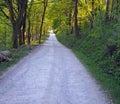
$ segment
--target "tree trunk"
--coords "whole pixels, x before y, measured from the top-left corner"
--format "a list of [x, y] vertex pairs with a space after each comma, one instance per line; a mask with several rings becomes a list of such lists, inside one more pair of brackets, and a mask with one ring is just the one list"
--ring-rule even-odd
[[110, 0], [107, 0], [106, 8], [105, 19], [105, 23], [109, 21], [109, 12]]
[[22, 45], [23, 43], [22, 30], [20, 29], [24, 28], [20, 26], [18, 29], [19, 33], [18, 31], [19, 37], [19, 45]]
[[27, 2], [29, 1], [25, 0], [24, 1], [18, 2], [18, 6], [19, 4], [18, 9], [18, 21], [17, 19], [18, 23], [18, 24], [20, 28], [18, 29], [20, 29], [19, 40], [19, 45], [25, 44], [25, 34], [26, 20], [26, 16]]
[[48, 0], [44, 0], [44, 9], [42, 17], [42, 21], [40, 27], [40, 31], [39, 40], [39, 44], [41, 41], [42, 33], [42, 29], [44, 21], [46, 10], [48, 4]]
[[16, 24], [13, 24], [13, 33], [12, 40], [12, 44], [13, 48], [17, 48], [18, 46], [18, 33]]
[[116, 20], [117, 23], [119, 16], [119, 8], [120, 10], [119, 5], [119, 0], [116, 0], [116, 17], [117, 15]]
[[74, 13], [74, 24], [75, 34], [77, 38], [79, 37], [79, 33], [78, 20], [78, 0], [75, 0]]
[[38, 26], [36, 24], [35, 29], [35, 33], [36, 37], [35, 35], [35, 40], [38, 40], [39, 39], [38, 32]]
[[30, 45], [31, 31], [30, 33], [31, 26], [30, 15], [30, 11], [27, 12], [29, 12], [28, 15], [28, 28], [27, 41], [28, 45]]
[[25, 28], [26, 14], [27, 4], [28, 0], [17, 0], [17, 3], [15, 4], [13, 4], [13, 0], [7, 0], [5, 1], [9, 10], [10, 18], [10, 20], [12, 24], [13, 32], [13, 37], [12, 35], [13, 41], [13, 45], [12, 43], [13, 47], [13, 48], [17, 48], [18, 46], [18, 37], [19, 39], [19, 45], [21, 45], [26, 41], [22, 38], [24, 38]]
[[28, 17], [28, 36], [27, 34], [28, 38], [27, 36], [28, 44], [29, 46], [30, 44], [30, 40], [31, 36], [30, 29], [31, 28], [30, 17]]
[[22, 23], [22, 31], [21, 29], [22, 33], [21, 35], [22, 35], [23, 44], [25, 44], [25, 35], [26, 23], [26, 9], [25, 12]]
[[68, 23], [69, 27], [70, 31], [69, 29], [70, 32], [68, 33], [72, 34], [72, 28], [73, 30], [72, 23], [72, 8], [70, 8], [69, 14], [69, 18]]
[[92, 16], [90, 20], [91, 20], [90, 24], [91, 30], [93, 27], [94, 15], [94, 11], [95, 13], [94, 8], [94, 4], [95, 4], [94, 0], [92, 0], [92, 13], [91, 11]]
[[31, 31], [30, 33], [31, 27], [31, 22], [30, 17], [32, 5], [34, 1], [35, 0], [31, 0], [30, 5], [30, 7], [28, 9], [28, 28], [27, 41], [28, 45], [30, 45], [31, 39]]

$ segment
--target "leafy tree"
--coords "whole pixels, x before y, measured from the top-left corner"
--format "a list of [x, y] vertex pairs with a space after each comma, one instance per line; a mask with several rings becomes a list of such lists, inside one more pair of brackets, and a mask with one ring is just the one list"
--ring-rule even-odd
[[5, 0], [5, 2], [9, 11], [9, 15], [10, 13], [9, 17], [12, 25], [13, 31], [13, 37], [12, 35], [13, 39], [13, 48], [17, 48], [18, 46], [18, 36], [19, 38], [19, 45], [21, 45], [25, 43], [25, 35], [24, 37], [25, 33], [24, 35], [25, 31], [25, 26], [26, 16], [26, 12], [28, 0], [23, 0], [25, 1], [21, 0], [16, 0], [18, 1], [14, 0], [15, 1], [11, 0]]
[[31, 15], [31, 11], [34, 1], [35, 0], [31, 0], [30, 4], [29, 5], [27, 15], [28, 22], [28, 26], [27, 33], [28, 31], [27, 37], [27, 41], [28, 45], [30, 45], [31, 35], [31, 31], [30, 33], [31, 27], [31, 20], [30, 19]]
[[44, 9], [43, 10], [42, 18], [40, 27], [40, 31], [39, 42], [40, 43], [42, 35], [43, 24], [45, 17], [46, 10], [48, 5], [48, 0], [43, 0]]
[[74, 22], [75, 34], [77, 38], [79, 37], [79, 33], [78, 20], [78, 0], [75, 0], [74, 3]]
[[[28, 18], [28, 20], [30, 20], [28, 23], [28, 30], [29, 28], [28, 35], [28, 41], [33, 40], [31, 41], [36, 40], [36, 41], [39, 40], [39, 42], [40, 42], [43, 32], [47, 33], [45, 32], [49, 30], [45, 30], [48, 28], [45, 29], [46, 26], [47, 28], [46, 23], [47, 16], [46, 18], [45, 15], [47, 11], [46, 12], [47, 4], [45, 4], [49, 2], [48, 1], [44, 1], [46, 2], [42, 1], [34, 0], [33, 4], [31, 0], [31, 3], [30, 3], [28, 8], [30, 8], [31, 5], [32, 7], [30, 11], [30, 14]], [[41, 32], [41, 37], [40, 35]], [[29, 24], [30, 22], [30, 26]]]

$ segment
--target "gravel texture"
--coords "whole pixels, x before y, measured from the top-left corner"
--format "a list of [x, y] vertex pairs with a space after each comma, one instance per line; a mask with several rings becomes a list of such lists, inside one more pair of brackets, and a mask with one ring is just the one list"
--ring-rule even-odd
[[87, 71], [83, 64], [82, 64], [70, 50], [58, 42], [55, 36], [51, 30], [51, 33], [49, 39], [43, 44], [39, 46], [26, 57], [24, 58], [17, 64], [8, 69], [10, 70], [4, 74], [0, 79], [0, 104], [110, 104], [110, 100], [108, 99], [106, 95], [100, 87]]

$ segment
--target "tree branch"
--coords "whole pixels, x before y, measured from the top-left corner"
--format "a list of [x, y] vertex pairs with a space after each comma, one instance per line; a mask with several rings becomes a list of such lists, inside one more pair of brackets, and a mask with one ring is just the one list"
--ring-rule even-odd
[[7, 19], [9, 19], [9, 17], [4, 11], [1, 7], [0, 10]]

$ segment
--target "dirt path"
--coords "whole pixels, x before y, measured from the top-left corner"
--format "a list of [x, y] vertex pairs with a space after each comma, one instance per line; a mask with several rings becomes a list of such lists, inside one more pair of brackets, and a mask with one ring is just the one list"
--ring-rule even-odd
[[40, 46], [29, 55], [23, 59], [17, 64], [15, 66], [11, 67], [9, 72], [4, 76], [0, 79], [0, 104], [110, 104], [106, 96], [101, 90], [100, 88], [86, 70], [85, 68], [79, 61], [71, 51], [62, 45], [57, 41], [55, 36], [51, 32], [51, 34], [48, 40], [41, 46]]

